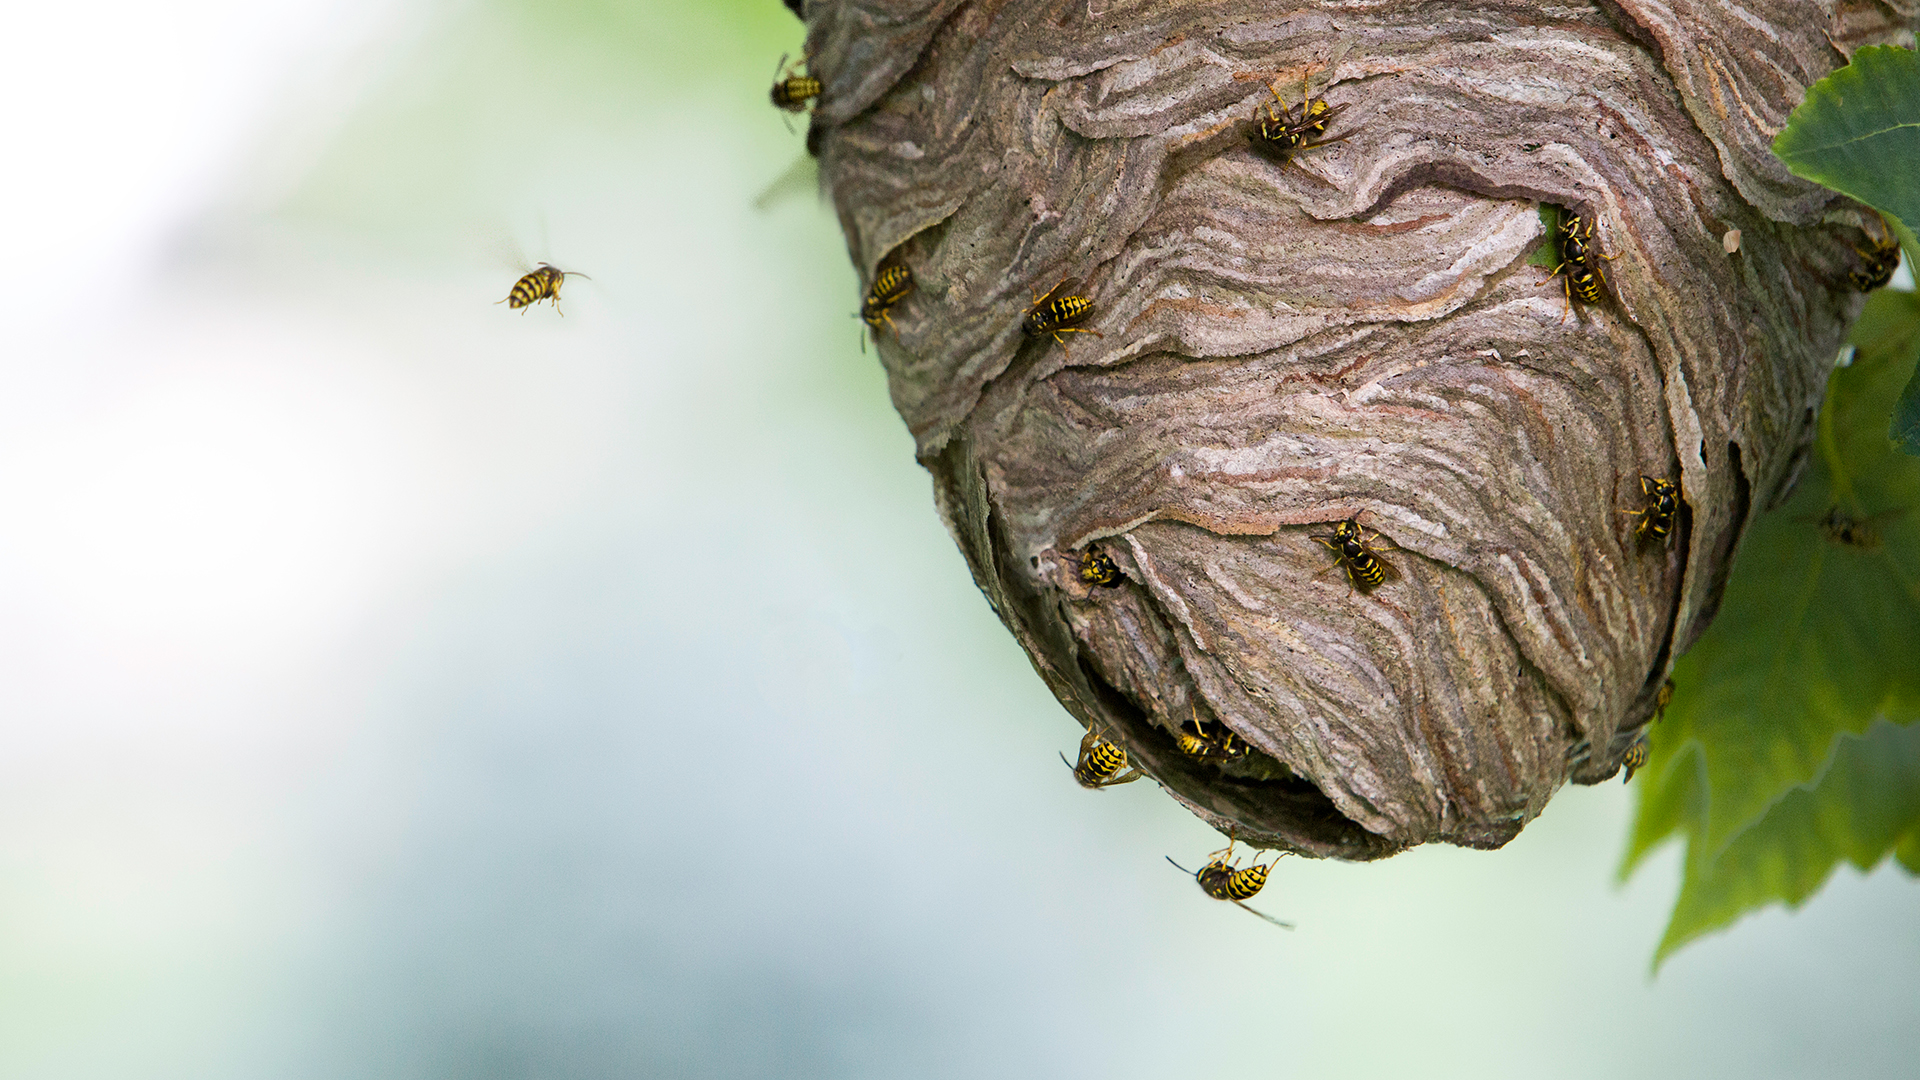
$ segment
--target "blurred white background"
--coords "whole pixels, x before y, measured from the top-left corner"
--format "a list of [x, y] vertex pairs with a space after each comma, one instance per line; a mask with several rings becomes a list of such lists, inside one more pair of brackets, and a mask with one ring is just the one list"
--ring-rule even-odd
[[[850, 315], [859, 295], [831, 214], [807, 194], [753, 207], [803, 153], [765, 98], [776, 59], [802, 32], [778, 2], [179, 2], [21, 8], [0, 40], [7, 257], [0, 269], [0, 1076], [27, 1078], [1168, 1077], [1210, 1072], [1267, 1077], [1909, 1077], [1920, 1048], [1920, 932], [1910, 878], [1846, 870], [1801, 914], [1767, 911], [1647, 972], [1678, 878], [1672, 849], [1622, 889], [1613, 882], [1631, 802], [1623, 786], [1568, 790], [1505, 851], [1421, 850], [1376, 866], [1283, 862], [1260, 905], [1300, 925], [1288, 935], [1205, 898], [1161, 856], [1193, 862], [1219, 842], [1149, 784], [1083, 793], [1056, 757], [1079, 737], [970, 583]], [[564, 315], [493, 306], [517, 277], [512, 249], [594, 276], [566, 284]]]

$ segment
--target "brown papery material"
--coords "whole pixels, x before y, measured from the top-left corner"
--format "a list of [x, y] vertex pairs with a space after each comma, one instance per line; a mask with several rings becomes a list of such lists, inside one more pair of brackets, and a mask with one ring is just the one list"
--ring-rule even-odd
[[[1860, 207], [1789, 175], [1767, 148], [1804, 90], [1862, 44], [1912, 41], [1913, 5], [1765, 0], [1485, 4], [862, 0], [808, 4], [812, 71], [826, 82], [815, 121], [824, 176], [864, 282], [886, 258], [904, 260], [920, 284], [879, 343], [893, 396], [978, 583], [1062, 702], [1207, 821], [1259, 846], [1364, 860], [1433, 840], [1494, 847], [1513, 837], [1562, 784], [1610, 777], [1648, 716], [1671, 661], [1711, 619], [1734, 546], [1750, 514], [1783, 496], [1804, 460], [1827, 375], [1861, 300], [1846, 284], [1863, 242]], [[1553, 240], [1543, 205], [1589, 219], [1610, 296], [1571, 309], [1562, 280], [1528, 258]], [[1299, 104], [1303, 77], [1335, 108], [1328, 143], [1282, 161], [1254, 152], [1246, 133], [1255, 111]], [[1317, 534], [1350, 517], [1385, 537], [1371, 545], [1392, 574], [1375, 590], [1354, 589]], [[1065, 344], [1021, 334], [1026, 308], [1061, 281], [1095, 305]], [[1683, 500], [1670, 545], [1634, 535], [1644, 475], [1678, 482]], [[1253, 754], [1183, 755], [1174, 736], [1194, 720], [1231, 729]], [[1088, 544], [1109, 555], [1126, 576], [1113, 589], [1087, 585], [1077, 571]]]

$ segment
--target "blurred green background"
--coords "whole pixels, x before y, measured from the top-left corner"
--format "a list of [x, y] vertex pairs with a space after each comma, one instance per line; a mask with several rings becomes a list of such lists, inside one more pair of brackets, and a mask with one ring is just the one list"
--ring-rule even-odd
[[[1219, 839], [1147, 783], [1087, 794], [1058, 759], [1080, 736], [972, 587], [857, 329], [858, 286], [830, 211], [809, 194], [760, 201], [803, 154], [765, 97], [778, 56], [800, 50], [801, 26], [779, 3], [292, 3], [269, 10], [204, 0], [153, 11], [129, 4], [25, 14], [0, 52], [7, 89], [48, 103], [10, 122], [20, 163], [5, 180], [15, 236], [0, 305], [0, 1076], [29, 1078], [1164, 1077], [1206, 1072], [1285, 1077], [1906, 1077], [1920, 1049], [1920, 936], [1909, 878], [1842, 870], [1808, 909], [1763, 911], [1647, 973], [1679, 876], [1672, 847], [1616, 886], [1631, 799], [1622, 785], [1569, 789], [1501, 853], [1428, 848], [1373, 866], [1283, 861], [1259, 902], [1300, 929], [1285, 934], [1205, 897], [1162, 856], [1193, 864]], [[565, 286], [564, 316], [494, 307], [518, 274], [513, 252], [593, 275]]]

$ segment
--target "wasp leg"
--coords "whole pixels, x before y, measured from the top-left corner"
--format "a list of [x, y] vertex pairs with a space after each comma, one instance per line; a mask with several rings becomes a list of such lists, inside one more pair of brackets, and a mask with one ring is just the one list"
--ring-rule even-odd
[[[1273, 104], [1269, 105], [1262, 103], [1267, 111], [1270, 123], [1279, 124], [1289, 122], [1293, 112], [1293, 107], [1287, 105], [1279, 93], [1274, 83], [1268, 82], [1268, 87], [1273, 99]], [[1278, 106], [1278, 113], [1274, 110]]]
[[1084, 333], [1091, 334], [1097, 337], [1105, 337], [1100, 332], [1077, 328], [1062, 327], [1054, 329], [1051, 333], [1053, 340], [1061, 345], [1064, 354], [1070, 357], [1070, 351], [1064, 338], [1060, 335], [1064, 333]]
[[1633, 529], [1636, 540], [1644, 541], [1650, 528], [1650, 516], [1652, 512], [1650, 508], [1637, 511], [1619, 511], [1620, 514], [1637, 519]]
[[1374, 542], [1385, 542], [1391, 550], [1404, 550], [1400, 545], [1376, 530], [1366, 529], [1362, 537], [1362, 543], [1370, 545]]
[[1310, 149], [1320, 147], [1343, 141], [1353, 136], [1358, 131], [1351, 131], [1336, 137], [1326, 138], [1302, 145], [1294, 153], [1298, 153]]

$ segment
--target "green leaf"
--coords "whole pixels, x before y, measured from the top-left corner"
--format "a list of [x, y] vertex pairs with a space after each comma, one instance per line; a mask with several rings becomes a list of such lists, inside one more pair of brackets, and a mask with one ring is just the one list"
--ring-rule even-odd
[[1900, 450], [1909, 455], [1920, 456], [1920, 371], [1916, 371], [1915, 375], [1908, 383], [1895, 407], [1889, 430], [1889, 437]]
[[1777, 901], [1796, 909], [1820, 889], [1842, 857], [1863, 871], [1874, 868], [1900, 842], [1920, 837], [1920, 724], [1896, 725], [1883, 722], [1872, 725], [1864, 736], [1841, 735], [1826, 768], [1811, 786], [1793, 788], [1756, 823], [1738, 835], [1716, 858], [1706, 858], [1702, 844], [1690, 847], [1682, 889], [1655, 958], [1656, 964], [1690, 941], [1732, 923], [1746, 913]]
[[1911, 874], [1920, 875], [1920, 826], [1908, 832], [1895, 849], [1894, 854], [1899, 863]]
[[[1784, 873], [1780, 851], [1792, 823], [1763, 824], [1799, 788], [1816, 802], [1810, 813], [1825, 822], [1826, 801], [1842, 798], [1817, 781], [1837, 767], [1839, 736], [1863, 734], [1878, 717], [1902, 726], [1920, 719], [1920, 461], [1897, 452], [1883, 434], [1894, 401], [1920, 356], [1920, 302], [1913, 293], [1882, 290], [1871, 297], [1854, 333], [1855, 360], [1832, 377], [1808, 474], [1788, 506], [1755, 520], [1740, 548], [1719, 615], [1708, 634], [1675, 666], [1676, 693], [1664, 721], [1656, 726], [1623, 876], [1668, 837], [1683, 836], [1689, 844], [1681, 898], [1659, 956], [1773, 898], [1796, 903], [1817, 887], [1838, 857], [1854, 858], [1874, 844], [1839, 847], [1820, 869]], [[1858, 523], [1853, 535], [1875, 534], [1872, 546], [1849, 545], [1823, 523], [1830, 511]], [[1875, 860], [1897, 843], [1910, 847], [1898, 830], [1879, 843]], [[1816, 866], [1802, 849], [1794, 866]]]
[[[1794, 174], [1841, 192], [1893, 216], [1909, 228], [1920, 221], [1920, 172], [1913, 167], [1920, 158], [1920, 53], [1893, 46], [1871, 46], [1856, 51], [1850, 64], [1816, 83], [1775, 140], [1772, 148]], [[1913, 233], [1906, 227], [1900, 236], [1910, 255], [1915, 251]]]
[[1527, 261], [1526, 265], [1538, 266], [1549, 270], [1556, 270], [1559, 264], [1559, 246], [1556, 241], [1561, 219], [1562, 208], [1554, 204], [1540, 203], [1537, 208], [1544, 229], [1545, 239], [1536, 248]]
[[[1881, 211], [1893, 228], [1913, 268], [1920, 253], [1913, 229], [1920, 221], [1920, 107], [1920, 56], [1912, 50], [1887, 45], [1858, 49], [1849, 64], [1813, 85], [1773, 144], [1774, 151], [1796, 175], [1848, 195]], [[1889, 435], [1904, 452], [1920, 457], [1920, 378], [1909, 381], [1894, 412]]]

